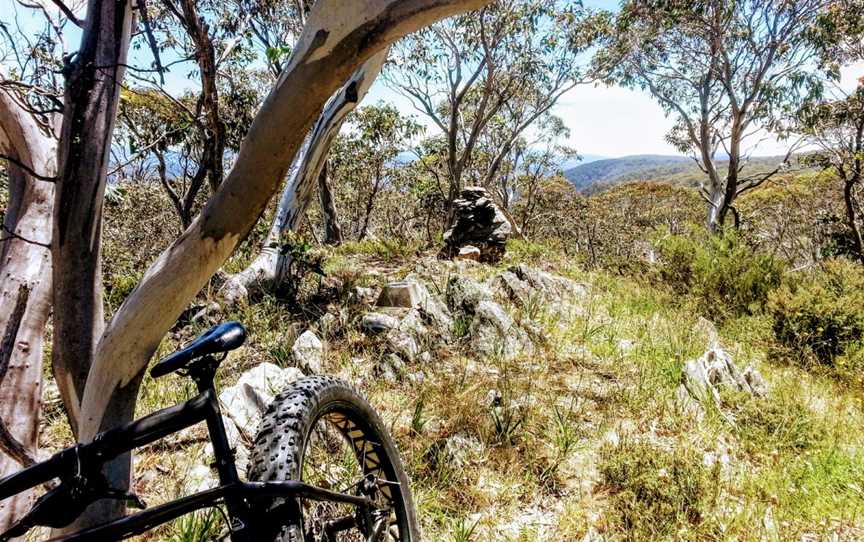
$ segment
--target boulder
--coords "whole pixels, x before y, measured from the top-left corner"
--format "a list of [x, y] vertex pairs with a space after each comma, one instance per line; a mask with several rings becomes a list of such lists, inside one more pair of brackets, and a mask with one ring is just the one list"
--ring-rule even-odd
[[743, 371], [739, 370], [730, 354], [715, 344], [699, 358], [687, 361], [683, 367], [681, 383], [677, 393], [679, 399], [686, 408], [690, 409], [706, 401], [713, 401], [716, 405], [720, 406], [720, 394], [723, 390], [742, 392], [759, 397], [766, 395], [767, 391], [767, 386], [764, 380], [757, 370], [751, 366], [747, 366]]
[[441, 257], [451, 259], [458, 255], [463, 247], [472, 246], [479, 251], [478, 259], [482, 262], [499, 262], [504, 255], [506, 242], [512, 234], [512, 226], [503, 213], [492, 200], [488, 192], [483, 187], [466, 187], [454, 202], [454, 221], [452, 226], [444, 235], [445, 245], [440, 255]]
[[481, 253], [480, 249], [472, 245], [467, 245], [460, 248], [457, 254], [454, 259], [461, 260], [478, 261], [479, 263], [481, 257]]
[[397, 328], [388, 333], [386, 342], [388, 350], [401, 356], [409, 362], [414, 360], [421, 351], [421, 349], [416, 338], [410, 334]]
[[219, 396], [219, 400], [222, 407], [223, 416], [229, 419], [236, 427], [242, 437], [250, 442], [255, 438], [258, 426], [265, 411], [276, 395], [293, 382], [303, 377], [303, 373], [297, 368], [281, 368], [271, 363], [265, 362], [243, 373], [236, 384], [222, 390]]
[[518, 278], [529, 285], [533, 289], [543, 293], [549, 299], [562, 296], [584, 296], [588, 291], [588, 285], [578, 282], [522, 264], [508, 268]]
[[[491, 283], [491, 287], [499, 296], [520, 306], [524, 306], [532, 299], [539, 299], [546, 303], [556, 302], [564, 298], [584, 297], [588, 291], [588, 286], [584, 284], [534, 268], [521, 264], [512, 267], [495, 277]], [[558, 303], [557, 307], [562, 308], [569, 305]]]
[[492, 299], [493, 295], [490, 289], [486, 286], [470, 278], [458, 275], [451, 278], [447, 286], [446, 296], [447, 304], [452, 311], [461, 312], [468, 315], [472, 315], [475, 311], [478, 304], [482, 301]]
[[398, 319], [390, 315], [376, 312], [365, 313], [361, 320], [360, 327], [364, 332], [372, 334], [377, 334], [389, 331], [397, 327], [399, 323]]
[[308, 375], [322, 373], [323, 369], [323, 345], [319, 338], [310, 330], [306, 330], [297, 338], [292, 347], [292, 352], [296, 366]]
[[520, 306], [525, 306], [528, 302], [533, 292], [531, 286], [526, 282], [522, 280], [514, 273], [508, 270], [496, 276], [492, 281], [492, 287], [495, 292], [499, 294], [500, 298], [510, 301]]
[[483, 355], [499, 357], [506, 359], [512, 359], [521, 355], [532, 353], [534, 349], [531, 341], [525, 331], [518, 326], [500, 305], [490, 300], [484, 300], [479, 302], [475, 309], [469, 332], [474, 350]]
[[[235, 462], [239, 472], [245, 472], [253, 443], [263, 416], [270, 404], [276, 396], [291, 384], [304, 376], [300, 370], [294, 367], [281, 368], [271, 363], [264, 362], [243, 373], [237, 383], [222, 390], [219, 396], [219, 400], [228, 442], [235, 453]], [[186, 472], [182, 479], [183, 493], [189, 494], [218, 486], [218, 478], [214, 470], [208, 466], [214, 459], [212, 443], [208, 443], [199, 449], [200, 459], [195, 462], [195, 466]]]

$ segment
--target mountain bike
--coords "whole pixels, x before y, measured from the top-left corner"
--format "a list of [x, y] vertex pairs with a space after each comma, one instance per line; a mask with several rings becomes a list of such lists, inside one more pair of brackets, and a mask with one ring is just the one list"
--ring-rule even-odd
[[[240, 479], [220, 410], [214, 379], [221, 360], [245, 342], [247, 332], [239, 322], [229, 322], [213, 327], [184, 348], [159, 361], [149, 372], [155, 379], [175, 372], [192, 378], [199, 392], [194, 398], [97, 435], [91, 442], [77, 445], [58, 452], [50, 458], [0, 480], [0, 501], [59, 478], [59, 482], [36, 500], [31, 510], [0, 536], [0, 542], [21, 536], [37, 526], [63, 528], [72, 524], [89, 505], [101, 499], [119, 499], [143, 511], [52, 539], [53, 542], [114, 541], [141, 534], [192, 512], [213, 507], [223, 511], [228, 525], [224, 539], [240, 542], [264, 541], [297, 542], [419, 540], [419, 530], [408, 480], [393, 441], [374, 409], [350, 386], [332, 377], [316, 376], [300, 379], [276, 397], [265, 413], [251, 452], [247, 480]], [[111, 487], [103, 473], [104, 464], [120, 455], [152, 443], [200, 422], [206, 422], [220, 485], [150, 508], [133, 492]]]

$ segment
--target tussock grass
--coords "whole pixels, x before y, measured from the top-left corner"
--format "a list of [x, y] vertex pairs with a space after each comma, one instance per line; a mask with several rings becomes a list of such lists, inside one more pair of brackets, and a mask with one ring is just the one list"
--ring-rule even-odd
[[[374, 403], [396, 438], [410, 476], [427, 540], [580, 540], [591, 531], [611, 540], [733, 540], [864, 539], [864, 399], [859, 389], [798, 364], [778, 363], [767, 355], [773, 346], [772, 320], [754, 307], [753, 314], [727, 316], [719, 329], [721, 342], [741, 367], [752, 362], [767, 379], [771, 392], [764, 400], [725, 395], [723, 417], [709, 408], [701, 419], [682, 411], [674, 400], [684, 362], [704, 353], [709, 337], [696, 325], [705, 308], [702, 302], [646, 281], [598, 271], [586, 272], [560, 251], [524, 242], [514, 243], [500, 266], [466, 264], [461, 267], [416, 257], [416, 247], [400, 247], [369, 241], [332, 250], [323, 267], [349, 290], [353, 285], [374, 286], [418, 271], [432, 283], [429, 290], [441, 292], [454, 272], [483, 280], [511, 265], [525, 262], [591, 285], [587, 298], [551, 304], [532, 299], [523, 308], [507, 307], [516, 321], [531, 324], [543, 338], [534, 354], [511, 360], [479, 358], [467, 342], [468, 320], [457, 320], [456, 339], [435, 349], [430, 362], [409, 364], [403, 379], [392, 383], [379, 378], [373, 366], [384, 353], [379, 342], [357, 330], [362, 310], [340, 296], [337, 308], [344, 309], [344, 326], [326, 339], [325, 370], [352, 382]], [[234, 309], [223, 317], [243, 321], [251, 333], [247, 345], [223, 362], [219, 385], [233, 384], [243, 371], [265, 360], [284, 367], [293, 363], [290, 348], [298, 334], [315, 323], [323, 308], [294, 313], [278, 299], [266, 296], [255, 303]], [[177, 497], [181, 474], [201, 463], [202, 441], [143, 449], [136, 464], [136, 488], [153, 504]], [[155, 381], [145, 378], [139, 404], [140, 415], [190, 397], [194, 390], [184, 378], [170, 377]], [[221, 519], [199, 514], [153, 533], [142, 540], [192, 540]], [[72, 440], [61, 414], [47, 417], [41, 440], [54, 445]], [[164, 355], [209, 326], [202, 322], [167, 337], [157, 355]]]

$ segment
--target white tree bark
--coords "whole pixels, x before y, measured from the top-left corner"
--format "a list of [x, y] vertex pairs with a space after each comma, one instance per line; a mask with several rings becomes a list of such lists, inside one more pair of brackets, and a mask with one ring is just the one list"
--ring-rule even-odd
[[250, 294], [257, 291], [270, 289], [282, 283], [290, 265], [290, 255], [280, 254], [280, 240], [285, 233], [298, 227], [313, 197], [318, 178], [326, 162], [329, 150], [347, 115], [358, 106], [382, 70], [389, 52], [389, 45], [365, 62], [328, 102], [293, 163], [289, 177], [282, 194], [276, 214], [258, 257], [243, 271], [229, 278], [219, 292], [229, 306], [247, 300]]
[[[38, 448], [38, 427], [41, 399], [42, 352], [44, 329], [50, 311], [51, 289], [51, 266], [50, 251], [53, 184], [33, 177], [29, 172], [37, 172], [40, 176], [53, 177], [56, 173], [56, 141], [52, 127], [42, 125], [27, 111], [22, 97], [0, 87], [0, 152], [21, 163], [23, 167], [7, 161], [7, 172], [9, 179], [9, 201], [0, 234], [0, 422], [3, 445], [0, 451], [0, 477], [8, 475], [27, 465], [36, 455]], [[0, 531], [4, 530], [31, 507], [35, 494], [31, 491], [0, 502]]]
[[188, 304], [248, 234], [272, 197], [326, 101], [364, 62], [405, 35], [445, 17], [482, 7], [491, 0], [319, 0], [313, 8], [303, 33], [288, 65], [255, 118], [241, 147], [234, 166], [221, 186], [186, 232], [159, 257], [110, 321], [98, 345], [85, 387], [78, 438], [88, 442], [102, 429], [106, 411], [113, 406], [111, 400], [129, 386], [135, 387], [163, 336]]

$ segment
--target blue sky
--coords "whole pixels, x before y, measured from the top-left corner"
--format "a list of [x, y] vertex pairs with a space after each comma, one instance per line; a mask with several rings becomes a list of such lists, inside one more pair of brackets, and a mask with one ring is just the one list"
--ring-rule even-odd
[[[647, 92], [600, 85], [582, 85], [565, 94], [553, 110], [569, 127], [571, 135], [567, 143], [583, 155], [614, 157], [636, 154], [680, 154], [664, 140], [674, 121], [665, 117], [662, 110]], [[392, 102], [404, 113], [413, 113], [414, 109], [407, 99], [390, 89], [379, 79], [372, 88], [365, 103]], [[188, 69], [178, 66], [166, 75], [166, 86], [173, 92], [180, 92], [188, 83], [186, 77]], [[856, 79], [864, 74], [864, 62], [844, 68], [840, 87], [847, 92], [856, 86]], [[784, 143], [767, 136], [752, 153], [758, 155], [774, 155], [786, 153]], [[0, 0], [0, 12], [4, 20], [14, 10], [22, 18], [25, 28], [32, 13], [15, 5], [14, 0]], [[601, 9], [617, 10], [618, 0], [585, 0], [585, 6]], [[78, 44], [78, 32], [70, 31], [66, 41], [73, 48]], [[435, 127], [421, 115], [417, 115], [418, 120], [427, 126], [427, 134], [435, 133]], [[133, 51], [132, 55], [141, 55], [144, 51]], [[70, 0], [71, 5], [79, 4], [77, 0]]]
[[[555, 114], [561, 117], [572, 133], [568, 143], [582, 155], [615, 157], [638, 154], [681, 154], [665, 140], [665, 136], [673, 124], [673, 119], [667, 118], [660, 107], [647, 92], [603, 85], [582, 85], [565, 94], [553, 110]], [[386, 101], [394, 103], [403, 111], [413, 110], [408, 100], [387, 88], [379, 81], [372, 88], [366, 99], [367, 103]], [[752, 141], [760, 144], [751, 152], [755, 155], [777, 155], [786, 153], [788, 147], [769, 136], [753, 136]], [[864, 76], [864, 63], [859, 63], [842, 69], [841, 89], [847, 92], [854, 89], [857, 84], [857, 78]], [[585, 0], [584, 4], [589, 7], [617, 11], [618, 0]], [[427, 132], [434, 133], [435, 128], [421, 117], [417, 118], [427, 126]]]

